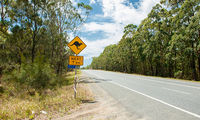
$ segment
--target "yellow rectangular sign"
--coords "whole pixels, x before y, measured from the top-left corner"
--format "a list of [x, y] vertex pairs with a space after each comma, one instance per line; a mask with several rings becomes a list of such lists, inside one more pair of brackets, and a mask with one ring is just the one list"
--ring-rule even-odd
[[83, 65], [83, 56], [69, 56], [69, 65]]

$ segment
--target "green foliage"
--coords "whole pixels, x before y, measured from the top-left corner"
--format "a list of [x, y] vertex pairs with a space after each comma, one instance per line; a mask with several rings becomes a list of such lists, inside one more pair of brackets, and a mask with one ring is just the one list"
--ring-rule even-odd
[[0, 87], [0, 93], [1, 95], [4, 91], [4, 89], [1, 85]]
[[51, 85], [53, 85], [55, 81], [56, 77], [56, 75], [53, 70], [50, 66], [51, 65], [45, 62], [43, 57], [37, 57], [34, 63], [23, 63], [19, 69], [14, 69], [11, 74], [7, 76], [4, 80], [8, 82], [9, 80], [10, 82], [12, 81], [15, 83], [18, 88], [22, 88], [19, 86], [26, 86], [28, 90], [29, 89], [33, 89], [37, 91], [40, 91], [44, 89], [51, 88]]
[[92, 7], [88, 5], [86, 5], [82, 2], [80, 3], [78, 3], [78, 7], [82, 7], [86, 9], [87, 10], [92, 10]]
[[200, 22], [199, 18], [200, 12], [199, 6], [200, 2], [199, 0], [181, 0], [179, 3], [175, 0], [161, 0], [162, 5], [158, 4], [154, 7], [148, 15], [148, 17], [143, 20], [139, 26], [131, 24], [124, 27], [124, 34], [120, 42], [116, 45], [111, 45], [106, 47], [99, 57], [95, 57], [92, 62], [89, 68], [98, 69], [117, 71], [132, 73], [136, 73], [148, 75], [159, 76], [171, 77], [182, 78], [187, 79], [200, 80], [200, 40]]
[[[35, 117], [31, 114], [32, 110], [45, 108], [46, 104], [40, 108], [38, 108], [40, 103], [36, 103], [32, 104], [32, 98], [37, 98], [36, 102], [37, 102], [46, 97], [45, 92], [50, 89], [58, 89], [59, 86], [71, 84], [71, 80], [65, 78], [66, 70], [67, 72], [68, 56], [74, 54], [68, 49], [66, 49], [69, 38], [69, 34], [74, 33], [79, 26], [83, 24], [89, 13], [92, 8], [88, 5], [85, 4], [79, 7], [73, 5], [73, 3], [69, 0], [53, 0], [49, 1], [43, 0], [1, 0], [0, 5], [0, 69], [0, 95], [3, 99], [6, 106], [0, 106], [0, 119], [20, 119], [27, 118], [32, 119]], [[16, 100], [12, 103], [6, 102], [12, 99]], [[48, 99], [47, 103], [52, 99]], [[63, 99], [61, 96], [59, 99]]]
[[174, 73], [174, 77], [177, 78], [182, 78], [182, 71], [176, 71], [178, 72]]
[[[61, 0], [54, 0], [50, 1], [40, 0], [2, 0], [0, 3], [0, 13], [1, 17], [0, 22], [0, 77], [2, 76], [6, 79], [8, 83], [12, 81], [16, 83], [16, 85], [21, 86], [27, 89], [34, 89], [39, 91], [53, 86], [61, 85], [64, 80], [62, 76], [67, 71], [68, 57], [73, 54], [69, 49], [66, 49], [69, 38], [69, 34], [75, 32], [78, 27], [83, 24], [87, 16], [92, 8], [88, 5], [82, 4], [78, 7], [73, 5], [73, 3], [69, 0], [65, 1]], [[1, 86], [1, 80], [0, 83]]]

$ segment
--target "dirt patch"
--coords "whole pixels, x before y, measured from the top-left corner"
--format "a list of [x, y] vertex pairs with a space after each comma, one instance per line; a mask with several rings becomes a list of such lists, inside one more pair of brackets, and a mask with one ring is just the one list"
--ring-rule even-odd
[[[94, 81], [90, 79], [86, 76], [82, 75], [80, 81], [81, 79], [81, 84], [83, 84], [87, 85], [88, 90], [93, 92], [94, 97], [95, 99], [91, 101], [92, 100], [82, 100], [83, 104], [79, 108], [69, 111], [68, 114], [67, 114], [62, 117], [55, 119], [58, 120], [126, 120], [130, 119], [130, 116], [123, 107], [121, 107], [119, 103], [111, 97], [101, 88], [96, 85]], [[91, 84], [88, 84], [89, 83]]]

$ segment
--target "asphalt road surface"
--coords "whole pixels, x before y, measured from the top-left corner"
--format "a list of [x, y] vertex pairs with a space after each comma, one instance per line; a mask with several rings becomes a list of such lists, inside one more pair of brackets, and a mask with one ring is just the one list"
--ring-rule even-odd
[[200, 120], [200, 83], [170, 79], [154, 77], [143, 76], [139, 75], [127, 74], [115, 72], [102, 71], [96, 70], [82, 70], [83, 74], [85, 74], [91, 79], [99, 86], [103, 89], [129, 112], [132, 117], [142, 120]]

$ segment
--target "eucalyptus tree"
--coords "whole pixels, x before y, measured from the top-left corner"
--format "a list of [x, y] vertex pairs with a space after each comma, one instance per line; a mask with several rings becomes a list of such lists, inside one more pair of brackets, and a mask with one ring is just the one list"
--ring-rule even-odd
[[[72, 33], [80, 27], [85, 21], [89, 13], [92, 9], [90, 6], [83, 3], [78, 4], [77, 6], [73, 6], [73, 3], [69, 0], [2, 0], [0, 3], [0, 53], [0, 74], [3, 70], [9, 73], [16, 70], [20, 73], [22, 78], [29, 76], [27, 79], [31, 76], [33, 77], [43, 76], [41, 72], [36, 71], [42, 71], [46, 74], [44, 71], [49, 71], [44, 69], [45, 66], [51, 66], [46, 69], [50, 69], [48, 75], [52, 70], [58, 75], [62, 75], [64, 69], [66, 69], [68, 56], [73, 54], [66, 47], [67, 43], [69, 39], [69, 34]], [[26, 70], [32, 68], [34, 75], [32, 76], [31, 73], [23, 74], [29, 71]], [[48, 79], [52, 77], [49, 76]]]
[[132, 38], [135, 32], [136, 32], [137, 26], [132, 24], [130, 24], [124, 27], [124, 36], [123, 34], [122, 38], [118, 44], [118, 51], [119, 51], [118, 53], [120, 57], [119, 62], [121, 63], [122, 67], [122, 71], [126, 72], [130, 72], [129, 73], [134, 71], [134, 58], [132, 48]]
[[189, 67], [192, 72], [193, 78], [193, 79], [198, 80], [199, 80], [197, 74], [196, 63], [198, 54], [198, 50], [197, 46], [199, 45], [199, 24], [200, 22], [198, 16], [200, 8], [199, 7], [200, 1], [196, 0], [186, 0], [181, 7], [179, 11], [178, 18], [174, 18], [176, 19], [180, 19], [181, 20], [177, 20], [177, 24], [182, 24], [182, 27], [179, 27], [178, 31], [181, 40], [182, 39], [184, 41], [186, 46], [185, 49], [187, 53], [184, 55], [188, 55], [186, 57], [190, 58], [189, 59], [189, 63], [190, 67]]
[[[200, 8], [199, 6], [200, 2], [199, 0], [162, 0], [160, 4], [155, 5], [152, 9], [147, 18], [144, 19], [139, 26], [135, 29], [134, 25], [129, 25], [125, 27], [124, 34], [121, 39], [117, 46], [117, 50], [110, 49], [109, 53], [117, 54], [117, 61], [120, 67], [121, 71], [131, 72], [143, 74], [161, 76], [165, 76], [197, 80], [200, 80], [200, 36], [199, 38], [200, 32], [199, 30], [200, 24], [199, 16]], [[105, 53], [96, 58], [97, 59], [104, 55], [105, 61], [108, 59], [106, 55], [110, 55]], [[109, 64], [113, 62], [112, 60], [109, 60]]]
[[[139, 26], [136, 33], [133, 38], [134, 38], [133, 44], [135, 44], [132, 46], [136, 46], [134, 48], [134, 52], [136, 57], [138, 61], [138, 67], [137, 67], [140, 74], [149, 74], [154, 75], [154, 63], [153, 59], [154, 55], [154, 51], [155, 51], [153, 43], [151, 43], [152, 31], [150, 28], [151, 23], [149, 18], [147, 18], [143, 20]], [[148, 70], [147, 66], [150, 66], [150, 69]]]

